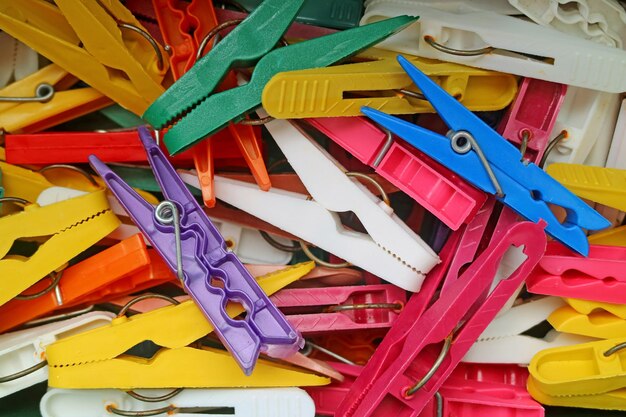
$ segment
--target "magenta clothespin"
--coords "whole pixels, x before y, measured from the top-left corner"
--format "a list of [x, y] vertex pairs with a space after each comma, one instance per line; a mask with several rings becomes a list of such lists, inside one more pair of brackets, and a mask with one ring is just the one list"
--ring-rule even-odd
[[338, 406], [343, 400], [345, 396], [349, 391], [353, 383], [360, 373], [363, 367], [359, 365], [328, 361], [327, 363], [344, 376], [344, 381], [334, 381], [329, 385], [325, 386], [307, 387], [303, 387], [311, 397], [315, 403], [316, 414], [326, 416], [334, 416]]
[[335, 287], [284, 289], [273, 295], [270, 299], [286, 316], [291, 325], [302, 334], [318, 334], [328, 332], [358, 330], [380, 328], [389, 328], [398, 317], [406, 301], [406, 292], [400, 288], [393, 285], [385, 284], [381, 285], [370, 285]]
[[450, 378], [457, 378], [474, 381], [487, 382], [525, 387], [529, 376], [528, 368], [514, 364], [483, 364], [460, 362], [452, 373]]
[[588, 257], [584, 257], [573, 252], [557, 242], [549, 242], [545, 255], [527, 279], [527, 285], [528, 291], [537, 294], [541, 294], [603, 302], [622, 304], [626, 304], [626, 248], [614, 246], [591, 245]]
[[538, 164], [542, 157], [551, 138], [551, 134], [561, 106], [564, 100], [567, 89], [566, 85], [530, 78], [524, 78], [519, 88], [517, 97], [500, 123], [498, 131], [504, 138], [520, 146], [526, 140], [527, 146], [524, 158], [530, 162]]
[[365, 164], [375, 168], [376, 172], [413, 198], [452, 229], [457, 230], [463, 223], [470, 221], [486, 200], [486, 194], [471, 186], [457, 175], [400, 140], [396, 140], [363, 117], [307, 118], [310, 123]]

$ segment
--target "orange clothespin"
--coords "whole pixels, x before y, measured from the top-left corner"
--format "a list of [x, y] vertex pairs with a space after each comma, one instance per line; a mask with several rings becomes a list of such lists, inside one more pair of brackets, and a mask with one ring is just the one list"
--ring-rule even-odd
[[[194, 65], [197, 59], [210, 49], [207, 44], [210, 39], [208, 37], [218, 24], [213, 5], [210, 0], [192, 0], [189, 4], [178, 0], [152, 0], [153, 6], [164, 40], [171, 50], [170, 61], [173, 75], [176, 80]], [[261, 151], [260, 131], [250, 125], [229, 123], [228, 128], [229, 134], [236, 142], [257, 183], [262, 190], [268, 191], [271, 184]], [[210, 136], [193, 148], [193, 158], [202, 192], [203, 201], [207, 207], [215, 207], [213, 150], [212, 143], [214, 137]], [[221, 91], [238, 86], [234, 73], [230, 72], [217, 90]]]

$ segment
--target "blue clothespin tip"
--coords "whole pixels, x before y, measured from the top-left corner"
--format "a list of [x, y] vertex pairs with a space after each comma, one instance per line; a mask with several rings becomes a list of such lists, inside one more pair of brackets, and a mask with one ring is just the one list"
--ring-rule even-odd
[[[527, 219], [537, 223], [542, 218], [547, 224], [546, 233], [577, 252], [586, 256], [589, 250], [589, 244], [583, 229], [600, 230], [610, 226], [610, 222], [534, 164], [523, 162], [517, 149], [402, 56], [398, 56], [399, 63], [452, 131], [444, 136], [369, 107], [362, 107], [363, 114], [403, 139], [438, 162], [447, 167], [481, 190], [494, 195], [502, 202]], [[550, 209], [550, 205], [563, 207], [568, 215], [562, 224]]]

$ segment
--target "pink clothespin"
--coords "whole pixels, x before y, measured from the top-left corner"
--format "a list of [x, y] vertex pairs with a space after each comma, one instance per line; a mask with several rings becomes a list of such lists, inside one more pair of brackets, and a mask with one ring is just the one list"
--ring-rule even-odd
[[306, 334], [378, 328], [389, 328], [397, 318], [406, 301], [406, 292], [400, 288], [393, 285], [385, 284], [383, 285], [366, 285], [360, 286], [283, 289], [270, 297], [271, 301], [286, 315], [287, 319], [299, 332]]
[[352, 154], [362, 162], [374, 168], [376, 172], [413, 198], [452, 229], [456, 230], [473, 217], [486, 200], [486, 194], [470, 185], [458, 176], [412, 147], [399, 140], [394, 140], [393, 136], [382, 131], [366, 119], [361, 117], [339, 117], [337, 118], [321, 118], [307, 119], [310, 123]]
[[550, 242], [547, 247], [546, 253], [527, 279], [527, 285], [528, 291], [537, 294], [541, 294], [620, 304], [626, 304], [626, 248], [614, 246], [591, 245], [589, 255], [585, 257], [575, 253], [557, 242]]
[[498, 131], [507, 140], [523, 147], [526, 141], [526, 151], [523, 158], [536, 164], [540, 162], [551, 138], [552, 131], [557, 119], [560, 108], [564, 100], [567, 89], [566, 85], [530, 78], [524, 78], [519, 88], [517, 97], [500, 123]]
[[309, 394], [315, 403], [315, 407], [317, 415], [330, 416], [334, 416], [339, 405], [343, 400], [361, 371], [363, 367], [358, 365], [329, 361], [328, 364], [343, 375], [344, 379], [342, 382], [334, 381], [329, 385], [325, 386], [311, 387], [304, 387], [305, 391]]
[[451, 378], [457, 378], [474, 381], [495, 383], [525, 387], [529, 376], [527, 367], [514, 364], [478, 364], [461, 362], [451, 374]]
[[[335, 415], [343, 417], [383, 415], [381, 410], [393, 404], [394, 414], [409, 417], [418, 416], [446, 380], [474, 342], [521, 285], [526, 277], [539, 261], [545, 250], [544, 223], [521, 222], [514, 225], [497, 241], [490, 244], [449, 288], [419, 318], [402, 316], [397, 321], [355, 382]], [[520, 258], [521, 252], [525, 258], [521, 263], [511, 261]]]

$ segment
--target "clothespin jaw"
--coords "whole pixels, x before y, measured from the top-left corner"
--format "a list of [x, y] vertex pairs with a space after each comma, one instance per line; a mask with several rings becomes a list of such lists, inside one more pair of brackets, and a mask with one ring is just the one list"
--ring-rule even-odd
[[[364, 114], [402, 138], [434, 159], [451, 169], [482, 190], [496, 195], [498, 199], [529, 220], [537, 222], [541, 219], [547, 222], [546, 232], [578, 252], [587, 255], [588, 245], [586, 236], [582, 229], [596, 230], [608, 227], [610, 223], [598, 213], [533, 164], [525, 164], [520, 161], [519, 151], [437, 85], [402, 56], [398, 56], [398, 61], [451, 129], [450, 139], [416, 125], [367, 107], [362, 108]], [[564, 207], [569, 215], [561, 224], [549, 208], [548, 203]]]
[[[139, 128], [139, 134], [158, 182], [168, 203], [155, 208], [143, 199], [95, 156], [90, 157], [90, 164], [101, 176], [137, 225], [160, 253], [172, 271], [178, 274], [185, 287], [204, 312], [207, 318], [215, 325], [217, 334], [247, 374], [251, 372], [261, 350], [278, 357], [289, 356], [300, 348], [303, 340], [266, 296], [236, 256], [227, 250], [224, 239], [210, 221], [145, 128]], [[224, 304], [229, 301], [243, 304], [249, 313], [244, 321], [236, 321], [224, 316]], [[259, 315], [260, 310], [264, 310], [263, 321]], [[223, 288], [218, 283], [223, 282]]]

